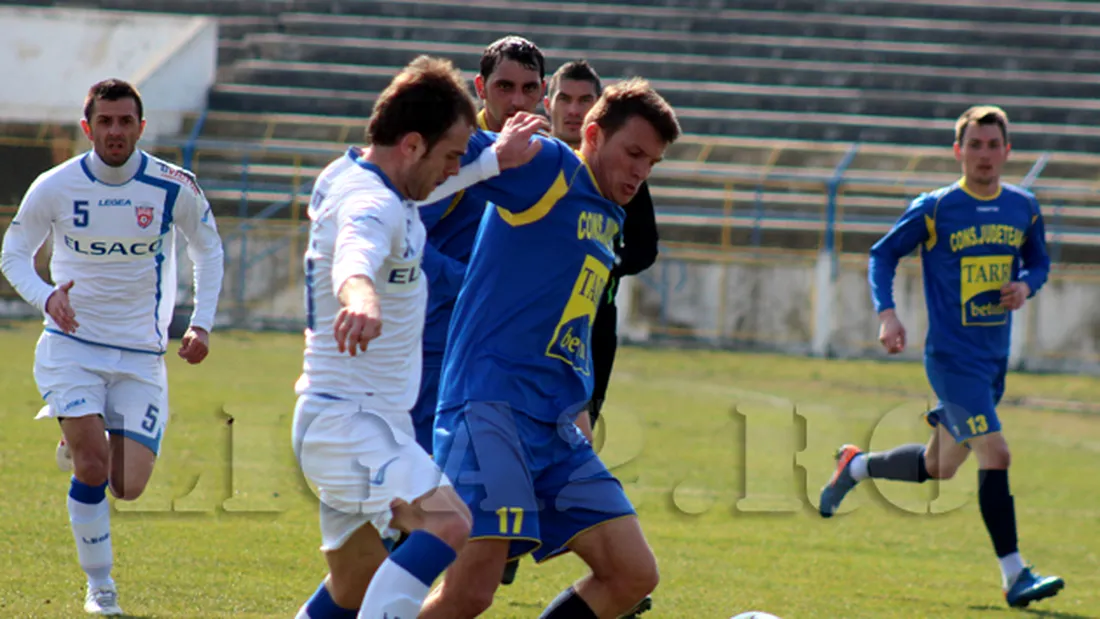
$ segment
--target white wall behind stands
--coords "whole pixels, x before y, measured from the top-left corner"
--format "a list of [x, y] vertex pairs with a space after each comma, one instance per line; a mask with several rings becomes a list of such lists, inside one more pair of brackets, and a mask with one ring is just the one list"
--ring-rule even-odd
[[[834, 267], [828, 254], [813, 255], [740, 250], [723, 252], [667, 251], [645, 275], [624, 278], [618, 294], [620, 333], [628, 342], [658, 344], [673, 339], [684, 339], [719, 347], [843, 357], [887, 358], [876, 340], [879, 322], [873, 309], [867, 276], [867, 255], [840, 253]], [[1056, 265], [1045, 287], [1014, 314], [1010, 363], [1014, 369], [1078, 372], [1100, 375], [1100, 275], [1093, 266]], [[921, 361], [928, 322], [920, 266], [916, 258], [908, 258], [901, 263], [894, 287], [898, 314], [907, 330], [907, 348], [900, 358]]]
[[0, 80], [19, 87], [0, 90], [0, 121], [23, 123], [78, 123], [87, 89], [95, 82], [112, 77], [131, 81], [142, 95], [147, 123], [144, 141], [178, 133], [184, 113], [201, 111], [205, 106], [207, 94], [215, 79], [217, 52], [217, 22], [213, 18], [70, 8], [8, 7], [0, 7]]

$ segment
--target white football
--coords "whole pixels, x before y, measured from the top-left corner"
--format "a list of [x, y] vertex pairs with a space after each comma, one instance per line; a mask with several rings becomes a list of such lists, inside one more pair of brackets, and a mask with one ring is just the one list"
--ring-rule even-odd
[[779, 617], [765, 612], [757, 611], [750, 611], [736, 615], [730, 619], [780, 619]]

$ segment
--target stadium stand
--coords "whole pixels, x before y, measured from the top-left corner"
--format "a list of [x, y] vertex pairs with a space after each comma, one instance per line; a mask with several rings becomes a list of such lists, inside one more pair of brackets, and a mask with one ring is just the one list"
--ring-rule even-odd
[[178, 151], [188, 137], [199, 137], [194, 165], [220, 215], [299, 216], [300, 197], [320, 167], [347, 144], [360, 142], [364, 118], [393, 71], [419, 53], [445, 54], [472, 76], [483, 45], [504, 34], [519, 33], [537, 42], [547, 54], [549, 69], [575, 57], [588, 57], [607, 79], [643, 74], [677, 107], [687, 137], [673, 149], [652, 182], [661, 215], [662, 237], [670, 242], [812, 249], [821, 245], [826, 221], [836, 221], [836, 243], [846, 250], [864, 251], [918, 192], [954, 181], [959, 171], [949, 148], [952, 120], [971, 104], [993, 102], [1005, 107], [1013, 121], [1015, 155], [1005, 175], [1034, 189], [1043, 201], [1063, 261], [1094, 261], [1100, 247], [1094, 196], [1100, 184], [1094, 152], [1100, 152], [1100, 104], [1091, 95], [1100, 80], [1100, 6], [1090, 3], [1023, 0], [917, 0], [912, 2], [817, 0], [653, 0], [603, 3], [482, 0], [473, 5], [456, 0], [100, 0], [79, 4], [109, 9], [219, 14], [219, 79], [209, 96], [209, 112], [191, 120], [175, 147]]

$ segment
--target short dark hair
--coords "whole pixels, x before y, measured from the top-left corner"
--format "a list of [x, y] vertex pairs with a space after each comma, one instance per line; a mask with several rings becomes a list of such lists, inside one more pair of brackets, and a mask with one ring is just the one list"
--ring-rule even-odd
[[512, 60], [529, 69], [538, 71], [540, 80], [545, 79], [545, 61], [541, 50], [532, 42], [519, 36], [509, 35], [498, 40], [487, 46], [483, 52], [480, 62], [480, 75], [486, 80], [503, 60]]
[[1008, 144], [1008, 118], [1004, 110], [997, 106], [987, 105], [969, 107], [958, 119], [955, 126], [956, 143], [962, 144], [966, 130], [971, 122], [975, 122], [979, 125], [996, 125], [1000, 128], [1004, 142]]
[[681, 134], [679, 123], [671, 106], [643, 78], [632, 78], [613, 85], [606, 89], [586, 116], [585, 123], [595, 122], [606, 134], [610, 135], [621, 129], [632, 116], [640, 116], [652, 125], [666, 145], [674, 142]]
[[381, 146], [393, 146], [409, 133], [418, 133], [425, 139], [429, 151], [458, 120], [464, 120], [472, 126], [476, 123], [476, 105], [462, 75], [449, 60], [421, 55], [398, 73], [376, 101], [366, 129], [366, 138], [369, 144]]
[[95, 101], [100, 100], [114, 101], [126, 98], [132, 98], [135, 102], [139, 121], [144, 119], [143, 104], [140, 94], [134, 86], [126, 81], [114, 78], [110, 78], [96, 83], [91, 86], [84, 100], [83, 114], [85, 119], [90, 122], [94, 109]]
[[557, 91], [562, 80], [585, 81], [592, 83], [595, 88], [595, 93], [598, 98], [602, 93], [602, 83], [600, 77], [592, 66], [585, 59], [580, 59], [568, 62], [560, 67], [551, 77], [548, 84], [548, 95], [552, 98]]

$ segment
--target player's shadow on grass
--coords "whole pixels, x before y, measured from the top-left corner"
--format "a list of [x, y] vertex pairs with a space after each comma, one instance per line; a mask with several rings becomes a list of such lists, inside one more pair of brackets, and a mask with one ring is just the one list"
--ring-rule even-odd
[[1018, 609], [995, 605], [972, 605], [968, 609], [979, 611], [987, 611], [1017, 613], [1023, 613], [1037, 617], [1053, 619], [1100, 619], [1100, 615], [1084, 615], [1072, 613], [1028, 608]]

